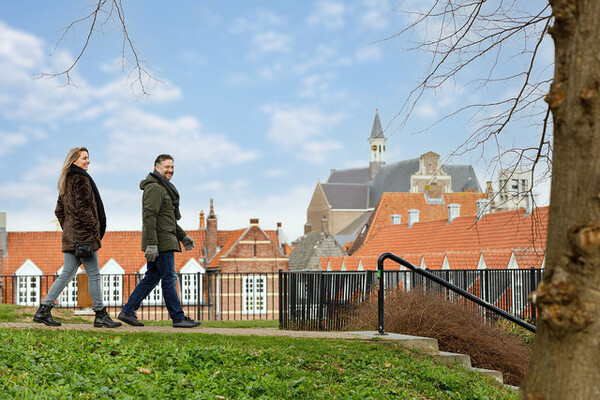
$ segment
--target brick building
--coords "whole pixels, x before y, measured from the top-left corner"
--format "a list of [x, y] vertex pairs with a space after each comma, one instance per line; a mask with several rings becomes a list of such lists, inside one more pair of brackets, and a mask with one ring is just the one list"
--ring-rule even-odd
[[[276, 279], [267, 280], [266, 276], [288, 268], [289, 246], [281, 242], [282, 234], [281, 222], [275, 230], [263, 230], [259, 225], [259, 219], [251, 219], [248, 227], [235, 230], [219, 230], [211, 199], [210, 212], [206, 219], [201, 211], [198, 229], [185, 231], [194, 240], [196, 247], [191, 251], [175, 252], [175, 269], [180, 277], [178, 288], [182, 304], [206, 304], [219, 310], [211, 310], [225, 316], [229, 311], [228, 306], [248, 313], [261, 315], [274, 310], [266, 310], [267, 304], [277, 304], [274, 300], [267, 298], [277, 294]], [[1, 299], [3, 303], [8, 303], [35, 306], [39, 304], [62, 269], [61, 232], [7, 232], [2, 274], [6, 284]], [[146, 271], [146, 262], [141, 247], [141, 231], [107, 231], [98, 254], [105, 303], [112, 307], [119, 307], [126, 302], [128, 296]], [[73, 280], [57, 300], [59, 306], [77, 307], [77, 281]], [[159, 284], [142, 305], [162, 305], [162, 290]], [[215, 286], [210, 290], [220, 290], [219, 294], [231, 300], [227, 303], [213, 304], [210, 300], [209, 285]], [[211, 274], [219, 277], [213, 282], [208, 280]], [[81, 267], [77, 274], [84, 272]]]
[[432, 152], [425, 153], [418, 158], [387, 164], [385, 158], [385, 139], [378, 112], [376, 112], [371, 134], [368, 139], [370, 148], [370, 161], [368, 167], [337, 170], [332, 169], [329, 177], [325, 183], [317, 183], [307, 210], [307, 220], [304, 231], [306, 233], [322, 230], [322, 220], [326, 219], [325, 230], [334, 235], [365, 222], [385, 192], [422, 193], [432, 201], [442, 201], [442, 195], [448, 193], [471, 192], [480, 193], [481, 189], [472, 165], [441, 165], [439, 154]]

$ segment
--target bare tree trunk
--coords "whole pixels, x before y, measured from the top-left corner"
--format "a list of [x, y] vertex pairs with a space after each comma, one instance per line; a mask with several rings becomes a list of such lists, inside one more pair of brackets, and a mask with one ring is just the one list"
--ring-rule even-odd
[[555, 43], [555, 75], [547, 101], [553, 114], [554, 126], [554, 146], [552, 187], [548, 234], [546, 267], [543, 280], [537, 289], [534, 300], [540, 312], [535, 349], [521, 397], [528, 400], [571, 399], [600, 399], [600, 97], [600, 0], [550, 0], [555, 20], [551, 33]]

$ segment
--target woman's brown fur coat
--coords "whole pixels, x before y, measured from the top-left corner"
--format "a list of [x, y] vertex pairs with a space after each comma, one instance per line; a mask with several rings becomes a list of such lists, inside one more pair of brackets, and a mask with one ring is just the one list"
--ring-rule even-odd
[[62, 252], [74, 252], [74, 242], [93, 242], [94, 251], [97, 251], [101, 246], [100, 225], [97, 206], [90, 180], [84, 175], [71, 173], [66, 177], [65, 193], [58, 197], [55, 213], [62, 228]]

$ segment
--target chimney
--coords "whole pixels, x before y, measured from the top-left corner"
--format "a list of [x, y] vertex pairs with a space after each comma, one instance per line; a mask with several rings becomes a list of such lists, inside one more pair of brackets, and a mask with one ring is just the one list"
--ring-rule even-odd
[[321, 231], [324, 232], [328, 232], [328, 231], [327, 227], [328, 223], [327, 217], [324, 215], [321, 221]]
[[218, 239], [217, 222], [217, 218], [214, 213], [213, 200], [211, 197], [210, 202], [210, 209], [208, 217], [206, 221], [206, 249], [207, 261], [211, 260], [217, 252]]
[[525, 201], [525, 209], [526, 211], [524, 216], [526, 217], [532, 214], [532, 213], [534, 209], [533, 202], [530, 197], [529, 193], [526, 193], [524, 197]]
[[250, 221], [250, 226], [258, 226], [259, 224], [259, 219], [257, 218], [251, 218]]
[[486, 184], [487, 188], [488, 200], [490, 200], [490, 202], [487, 208], [488, 208], [488, 212], [494, 212], [496, 207], [495, 202], [495, 197], [494, 190], [492, 185], [492, 181], [487, 181]]
[[308, 233], [312, 232], [312, 224], [306, 223], [304, 226], [304, 234], [308, 234]]
[[412, 209], [408, 210], [408, 228], [410, 228], [414, 223], [418, 223], [419, 221], [419, 217], [420, 211], [417, 209]]
[[282, 225], [282, 223], [281, 222], [277, 222], [277, 236], [279, 243], [280, 248], [283, 249], [284, 244], [287, 243], [287, 240], [283, 232]]
[[448, 223], [450, 224], [455, 218], [460, 216], [460, 209], [461, 205], [456, 203], [452, 203], [447, 206], [448, 208]]
[[476, 201], [477, 207], [477, 221], [479, 221], [482, 217], [488, 213], [489, 213], [490, 204], [487, 199], [485, 199], [481, 198], [483, 199], [479, 199]]
[[401, 224], [401, 215], [397, 214], [393, 214], [392, 216], [391, 214], [391, 221], [392, 225]]
[[203, 210], [200, 211], [199, 220], [199, 229], [204, 229], [206, 228], [205, 223], [205, 215]]
[[[7, 216], [6, 212], [0, 212], [0, 254], [1, 252], [3, 258], [7, 257], [7, 252], [8, 254], [7, 247]], [[0, 260], [0, 267], [1, 265], [2, 264]]]

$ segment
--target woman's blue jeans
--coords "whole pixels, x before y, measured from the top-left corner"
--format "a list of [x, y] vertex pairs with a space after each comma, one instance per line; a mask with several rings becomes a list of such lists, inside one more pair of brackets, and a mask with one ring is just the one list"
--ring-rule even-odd
[[65, 252], [63, 269], [60, 275], [52, 285], [45, 298], [42, 304], [46, 305], [53, 306], [55, 301], [63, 290], [76, 275], [79, 266], [83, 264], [85, 270], [88, 277], [88, 284], [90, 296], [93, 302], [93, 309], [98, 312], [104, 307], [101, 286], [101, 280], [99, 268], [97, 252], [93, 253], [92, 257], [88, 258], [78, 258], [71, 252]]
[[134, 290], [129, 297], [127, 304], [123, 307], [122, 311], [127, 314], [131, 315], [135, 313], [140, 306], [142, 301], [150, 294], [160, 281], [161, 283], [163, 297], [169, 314], [173, 322], [179, 322], [184, 319], [184, 315], [178, 295], [176, 287], [177, 283], [177, 276], [175, 272], [174, 259], [174, 254], [171, 250], [170, 252], [160, 252], [158, 256], [154, 262], [147, 261], [147, 270], [144, 278], [139, 282]]

